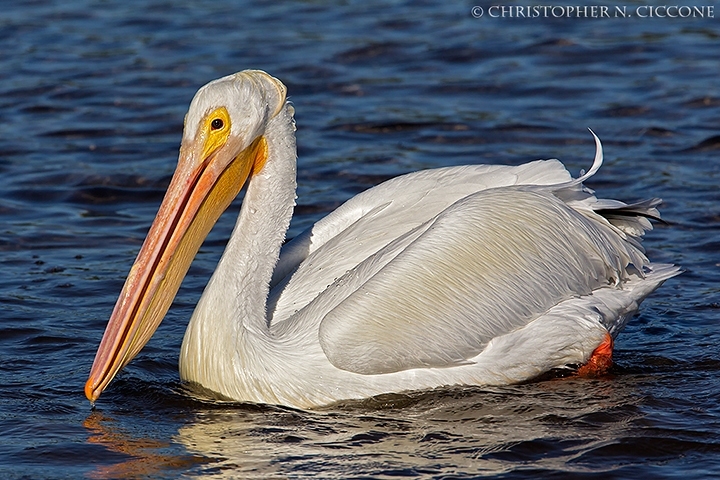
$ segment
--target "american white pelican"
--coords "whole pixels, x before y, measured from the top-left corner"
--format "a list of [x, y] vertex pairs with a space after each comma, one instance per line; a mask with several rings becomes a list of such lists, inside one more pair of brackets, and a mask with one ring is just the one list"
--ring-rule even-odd
[[164, 317], [195, 254], [214, 223], [247, 182], [247, 190], [237, 223], [222, 257], [195, 310], [184, 337], [179, 363], [180, 376], [234, 400], [280, 404], [303, 408], [380, 394], [458, 384], [507, 384], [529, 380], [553, 368], [586, 364], [590, 370], [606, 368], [614, 337], [648, 294], [680, 271], [673, 265], [649, 263], [638, 241], [657, 213], [658, 198], [629, 205], [617, 201], [598, 199], [582, 185], [602, 164], [602, 149], [598, 137], [592, 170], [574, 180], [558, 160], [537, 161], [516, 167], [476, 165], [421, 171], [398, 177], [359, 194], [281, 248], [296, 199], [296, 154], [293, 112], [283, 83], [262, 71], [245, 71], [208, 83], [197, 92], [187, 113], [177, 169], [111, 316], [84, 391], [93, 403], [114, 377], [142, 349]]

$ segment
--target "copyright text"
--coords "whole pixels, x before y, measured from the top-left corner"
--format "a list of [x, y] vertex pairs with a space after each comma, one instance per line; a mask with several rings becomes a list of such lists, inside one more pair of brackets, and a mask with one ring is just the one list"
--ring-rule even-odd
[[624, 6], [587, 5], [569, 6], [541, 6], [493, 5], [489, 7], [473, 6], [470, 14], [475, 18], [489, 17], [494, 18], [626, 18], [630, 17], [645, 18], [714, 18], [714, 5], [700, 6], [670, 5], [628, 7]]

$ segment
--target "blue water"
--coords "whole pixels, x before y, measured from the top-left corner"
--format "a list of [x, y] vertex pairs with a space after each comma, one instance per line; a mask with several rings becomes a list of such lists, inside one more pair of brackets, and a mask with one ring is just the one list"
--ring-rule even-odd
[[[0, 16], [0, 393], [0, 478], [478, 478], [567, 478], [700, 478], [720, 475], [720, 188], [720, 18], [472, 18], [471, 6], [490, 7], [493, 2], [300, 2], [289, 5], [225, 0], [202, 1], [32, 0], [2, 5]], [[285, 82], [297, 113], [299, 156], [299, 197], [291, 237], [351, 196], [392, 176], [422, 168], [471, 163], [518, 164], [538, 158], [560, 157], [574, 174], [590, 166], [593, 152], [589, 126], [604, 140], [607, 163], [588, 184], [602, 196], [630, 200], [659, 195], [665, 220], [645, 240], [648, 255], [655, 261], [681, 264], [686, 271], [655, 292], [617, 340], [614, 375], [597, 380], [559, 379], [503, 388], [453, 388], [384, 397], [307, 412], [269, 406], [206, 401], [178, 381], [177, 356], [185, 325], [234, 223], [237, 204], [220, 221], [201, 250], [166, 320], [140, 356], [120, 375], [92, 411], [81, 391], [109, 314], [174, 169], [184, 114], [194, 91], [209, 80], [247, 68], [262, 68]], [[605, 3], [632, 11], [645, 2]]]

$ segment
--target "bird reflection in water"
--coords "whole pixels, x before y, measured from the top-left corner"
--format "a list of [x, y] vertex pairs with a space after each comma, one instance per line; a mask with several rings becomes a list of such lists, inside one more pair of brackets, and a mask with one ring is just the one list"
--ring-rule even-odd
[[123, 431], [114, 418], [109, 417], [98, 411], [93, 411], [82, 424], [88, 431], [89, 435], [87, 442], [105, 447], [108, 451], [118, 453], [119, 463], [108, 465], [99, 465], [86, 476], [95, 479], [151, 478], [156, 475], [174, 471], [185, 471], [195, 465], [207, 462], [205, 458], [192, 455], [173, 455], [162, 452], [173, 445], [167, 440], [147, 437], [135, 437]]
[[96, 412], [87, 419], [86, 426], [92, 433], [90, 441], [131, 457], [115, 465], [100, 467], [93, 474], [93, 478], [120, 478], [151, 477], [156, 473], [174, 471], [187, 473], [189, 469], [205, 478], [237, 478], [242, 477], [281, 478], [288, 475], [337, 477], [406, 475], [451, 474], [459, 475], [498, 474], [529, 468], [570, 473], [584, 472], [584, 465], [595, 456], [613, 452], [627, 440], [629, 431], [651, 427], [641, 407], [642, 393], [633, 376], [613, 380], [566, 378], [516, 386], [491, 388], [451, 388], [419, 393], [385, 395], [361, 401], [343, 402], [324, 409], [309, 412], [268, 405], [207, 403], [198, 406], [173, 438], [173, 444], [185, 447], [180, 455], [167, 455], [170, 444], [149, 438], [132, 436], [116, 428], [114, 420]]

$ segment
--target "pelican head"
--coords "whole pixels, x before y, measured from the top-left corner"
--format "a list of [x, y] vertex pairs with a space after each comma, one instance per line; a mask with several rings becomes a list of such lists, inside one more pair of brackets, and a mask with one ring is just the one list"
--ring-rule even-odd
[[286, 88], [280, 81], [264, 72], [248, 70], [210, 82], [197, 92], [190, 105], [186, 118], [177, 167], [160, 208], [127, 278], [110, 318], [85, 387], [85, 395], [93, 403], [118, 372], [134, 358], [149, 340], [166, 314], [193, 259], [205, 238], [219, 217], [237, 195], [249, 177], [262, 169], [268, 158], [267, 143], [264, 137], [266, 124], [285, 106]]

